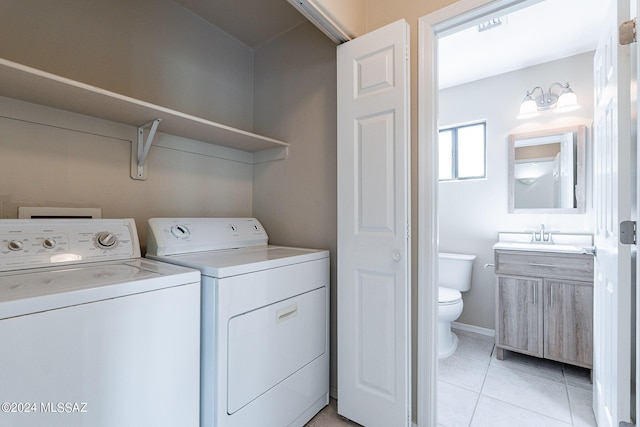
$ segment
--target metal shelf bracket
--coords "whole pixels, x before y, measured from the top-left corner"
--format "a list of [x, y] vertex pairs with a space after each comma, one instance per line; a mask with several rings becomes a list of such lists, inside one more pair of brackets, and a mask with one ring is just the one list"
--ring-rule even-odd
[[[137, 172], [136, 176], [132, 176], [136, 179], [146, 179], [144, 167], [147, 157], [161, 119], [158, 118], [138, 127], [137, 144]], [[146, 128], [150, 128], [150, 129], [145, 141], [144, 132]]]

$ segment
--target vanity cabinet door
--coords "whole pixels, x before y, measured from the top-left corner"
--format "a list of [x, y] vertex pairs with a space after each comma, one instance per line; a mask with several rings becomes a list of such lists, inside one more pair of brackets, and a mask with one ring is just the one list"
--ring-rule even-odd
[[593, 359], [593, 283], [550, 279], [544, 279], [544, 302], [546, 315], [544, 325], [544, 353], [546, 358], [590, 368], [592, 367]]
[[502, 359], [503, 349], [512, 350], [541, 357], [543, 356], [543, 328], [542, 279], [510, 276], [498, 276], [496, 326], [496, 343], [499, 347], [498, 358]]

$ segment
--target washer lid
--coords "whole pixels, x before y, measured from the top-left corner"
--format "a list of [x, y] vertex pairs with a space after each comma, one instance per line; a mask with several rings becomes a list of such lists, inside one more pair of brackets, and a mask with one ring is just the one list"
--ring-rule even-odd
[[0, 319], [29, 314], [108, 299], [166, 288], [200, 281], [200, 275], [197, 271], [144, 259], [139, 259], [125, 262], [98, 262], [84, 265], [33, 269], [10, 272], [0, 274]]
[[166, 256], [156, 256], [149, 254], [145, 255], [149, 258], [198, 269], [206, 276], [218, 278], [222, 278], [255, 272], [329, 257], [329, 251], [310, 249], [275, 246], [256, 246], [250, 247]]
[[438, 300], [439, 304], [451, 304], [457, 302], [462, 299], [461, 292], [455, 289], [443, 287], [438, 287]]

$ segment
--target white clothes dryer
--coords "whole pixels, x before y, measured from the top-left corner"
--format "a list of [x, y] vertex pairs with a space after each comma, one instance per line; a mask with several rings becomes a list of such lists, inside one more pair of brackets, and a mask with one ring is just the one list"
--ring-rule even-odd
[[206, 427], [240, 427], [253, 426], [268, 427], [303, 426], [328, 403], [329, 375], [329, 337], [328, 318], [329, 296], [329, 251], [267, 245], [268, 237], [262, 225], [255, 218], [154, 218], [149, 220], [147, 257], [199, 269], [202, 274], [202, 287], [201, 426]]
[[135, 224], [132, 219], [117, 220], [97, 219], [67, 220], [24, 219], [0, 221], [0, 425], [23, 426], [136, 426], [197, 426], [199, 422], [199, 351], [200, 275], [198, 271], [141, 258]]

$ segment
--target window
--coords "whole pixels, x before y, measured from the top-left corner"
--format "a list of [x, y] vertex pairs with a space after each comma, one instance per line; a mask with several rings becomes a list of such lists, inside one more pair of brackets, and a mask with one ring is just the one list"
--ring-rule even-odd
[[442, 129], [439, 132], [439, 180], [459, 180], [483, 178], [486, 176], [486, 122], [472, 124]]

